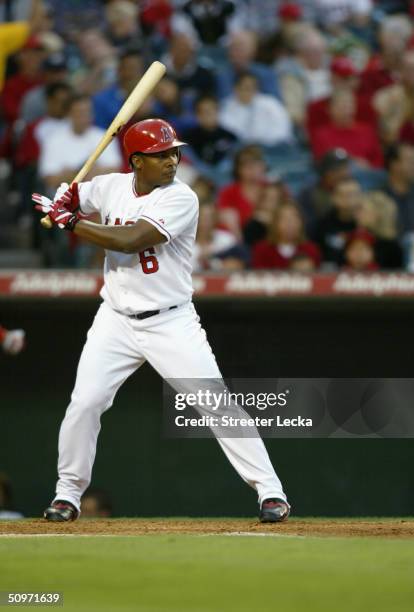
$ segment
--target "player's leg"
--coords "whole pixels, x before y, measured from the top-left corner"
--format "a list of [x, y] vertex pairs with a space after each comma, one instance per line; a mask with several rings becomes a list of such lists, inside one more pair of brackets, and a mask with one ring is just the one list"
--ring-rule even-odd
[[[145, 323], [146, 339], [143, 345], [143, 352], [146, 358], [164, 379], [184, 380], [186, 386], [188, 379], [221, 379], [221, 374], [212, 351], [193, 305], [189, 304], [150, 319]], [[276, 498], [287, 501], [282, 485], [274, 470], [263, 442], [257, 432], [257, 437], [235, 438], [216, 438], [230, 462], [242, 478], [257, 491], [260, 505], [265, 499]], [[180, 392], [188, 392], [188, 389], [175, 388]]]
[[112, 405], [116, 392], [122, 384], [145, 360], [140, 351], [139, 346], [130, 325], [130, 319], [113, 311], [105, 303], [102, 304], [88, 333], [87, 340], [82, 352], [78, 367], [75, 386], [60, 430], [59, 439], [58, 480], [55, 499], [63, 499], [73, 503], [79, 511], [80, 499], [90, 482], [92, 469], [95, 457], [97, 440], [101, 425], [100, 421], [102, 413]]

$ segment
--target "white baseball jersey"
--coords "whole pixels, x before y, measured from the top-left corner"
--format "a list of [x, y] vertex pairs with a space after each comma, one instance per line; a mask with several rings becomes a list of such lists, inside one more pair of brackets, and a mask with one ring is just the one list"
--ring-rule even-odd
[[81, 184], [79, 189], [81, 211], [86, 214], [99, 212], [103, 223], [107, 225], [122, 225], [133, 224], [142, 219], [153, 225], [167, 238], [167, 242], [148, 249], [140, 253], [128, 254], [107, 250], [104, 269], [104, 286], [100, 294], [110, 307], [125, 314], [131, 314], [160, 309], [182, 304], [192, 298], [191, 261], [198, 220], [198, 198], [191, 188], [177, 179], [167, 186], [157, 188], [147, 195], [138, 195], [135, 189], [134, 173], [122, 174], [115, 173], [96, 177], [92, 181]]

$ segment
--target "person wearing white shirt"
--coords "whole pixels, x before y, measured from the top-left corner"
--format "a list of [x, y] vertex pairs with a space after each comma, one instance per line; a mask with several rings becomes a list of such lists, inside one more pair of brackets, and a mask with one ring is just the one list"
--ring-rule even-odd
[[[117, 391], [126, 379], [147, 360], [175, 391], [188, 393], [201, 385], [223, 388], [221, 373], [191, 300], [192, 293], [191, 266], [198, 219], [198, 198], [194, 191], [175, 176], [180, 158], [181, 143], [171, 125], [160, 119], [148, 119], [132, 125], [124, 135], [124, 148], [133, 170], [130, 174], [109, 174], [71, 187], [63, 186], [54, 203], [39, 194], [32, 194], [37, 209], [47, 214], [54, 224], [106, 249], [102, 295], [103, 300], [88, 335], [79, 364], [74, 391], [59, 434], [59, 478], [54, 499], [43, 515], [48, 521], [70, 521], [79, 517], [81, 497], [90, 482], [102, 414], [111, 406]], [[256, 429], [249, 438], [244, 430], [236, 437], [228, 437], [228, 429], [224, 437], [216, 436], [223, 451], [240, 476], [257, 491], [260, 505], [260, 519], [264, 522], [280, 522], [289, 516], [289, 507], [282, 485], [273, 468], [264, 445]], [[79, 218], [79, 212], [87, 214], [99, 212], [104, 223], [96, 224]], [[198, 410], [208, 414], [210, 409], [197, 405]]]
[[[42, 143], [39, 164], [39, 174], [48, 188], [54, 192], [62, 182], [70, 183], [103, 137], [105, 131], [93, 125], [92, 104], [89, 97], [80, 95], [72, 97], [68, 113], [68, 121], [57, 127], [49, 137]], [[119, 171], [122, 165], [122, 159], [117, 142], [111, 142], [96, 162], [94, 168], [88, 177]]]
[[221, 125], [236, 135], [242, 143], [254, 143], [266, 146], [273, 146], [292, 139], [292, 125], [287, 111], [280, 101], [270, 95], [258, 93], [257, 79], [252, 73], [242, 73], [237, 78], [233, 94], [223, 102], [220, 114]]

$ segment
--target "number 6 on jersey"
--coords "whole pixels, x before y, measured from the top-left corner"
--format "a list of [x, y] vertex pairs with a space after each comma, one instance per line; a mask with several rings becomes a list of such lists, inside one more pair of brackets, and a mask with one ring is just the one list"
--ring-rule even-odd
[[155, 254], [155, 248], [151, 247], [139, 253], [139, 257], [142, 268], [144, 274], [151, 274], [156, 272], [159, 270], [159, 266], [157, 258]]

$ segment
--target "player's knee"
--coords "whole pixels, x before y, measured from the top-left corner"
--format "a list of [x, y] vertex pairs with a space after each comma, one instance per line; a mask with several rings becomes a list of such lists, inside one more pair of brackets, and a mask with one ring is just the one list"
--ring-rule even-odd
[[113, 398], [111, 394], [106, 390], [93, 385], [88, 387], [87, 389], [79, 390], [75, 389], [72, 395], [69, 409], [78, 411], [83, 413], [86, 412], [101, 414], [112, 405]]

